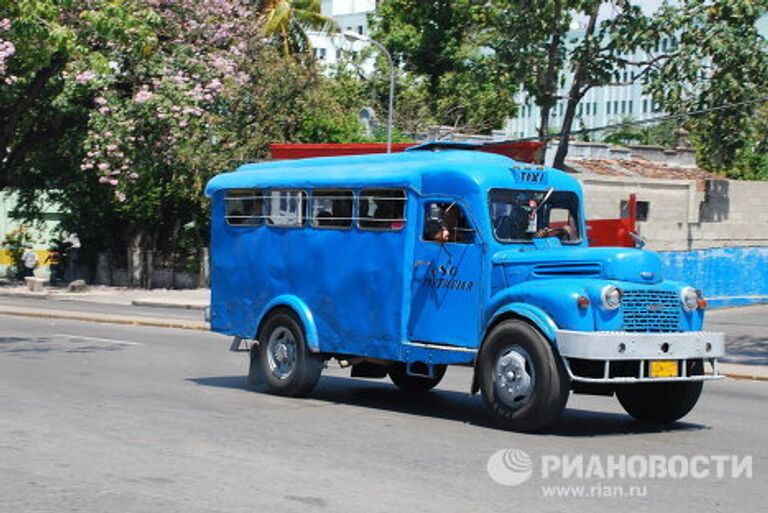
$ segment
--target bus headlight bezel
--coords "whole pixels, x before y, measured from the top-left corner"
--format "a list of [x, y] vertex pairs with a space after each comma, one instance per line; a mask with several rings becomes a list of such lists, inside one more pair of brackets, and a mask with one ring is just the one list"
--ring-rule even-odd
[[602, 307], [606, 310], [610, 311], [618, 309], [621, 305], [622, 294], [620, 289], [612, 285], [604, 286], [601, 292], [601, 301]]
[[699, 303], [700, 295], [698, 291], [692, 287], [686, 286], [681, 289], [680, 294], [680, 299], [682, 307], [686, 312], [691, 312], [695, 310], [699, 307]]

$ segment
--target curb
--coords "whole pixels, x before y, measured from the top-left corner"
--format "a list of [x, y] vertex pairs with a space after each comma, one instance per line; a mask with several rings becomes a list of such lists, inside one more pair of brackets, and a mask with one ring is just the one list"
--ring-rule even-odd
[[763, 376], [752, 374], [745, 374], [725, 373], [721, 373], [728, 378], [736, 380], [768, 382], [768, 376]]
[[24, 298], [45, 299], [49, 299], [52, 295], [48, 292], [9, 292], [0, 290], [0, 297], [19, 297]]
[[142, 307], [165, 308], [172, 308], [194, 310], [205, 310], [209, 304], [179, 303], [147, 300], [131, 300], [131, 306]]
[[45, 319], [68, 320], [109, 324], [165, 328], [171, 328], [201, 331], [209, 331], [210, 327], [207, 323], [196, 321], [170, 321], [146, 319], [141, 319], [126, 317], [102, 317], [72, 312], [49, 312], [27, 311], [8, 309], [0, 309], [0, 315]]

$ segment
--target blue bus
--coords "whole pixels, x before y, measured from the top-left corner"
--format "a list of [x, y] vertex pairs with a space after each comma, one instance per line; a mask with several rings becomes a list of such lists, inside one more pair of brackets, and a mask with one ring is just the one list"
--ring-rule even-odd
[[212, 201], [210, 329], [234, 337], [232, 349], [250, 352], [249, 380], [285, 396], [309, 395], [328, 360], [337, 359], [357, 377], [389, 377], [396, 386], [410, 393], [423, 393], [438, 385], [449, 364], [474, 368], [471, 393], [480, 392], [494, 419], [507, 430], [538, 431], [556, 422], [571, 392], [615, 395], [627, 412], [642, 422], [671, 423], [688, 413], [698, 400], [705, 380], [718, 379], [717, 360], [724, 355], [723, 334], [701, 331], [706, 303], [699, 289], [663, 279], [659, 256], [643, 249], [589, 247], [580, 183], [566, 172], [522, 163], [466, 145], [429, 143], [402, 153], [320, 158], [243, 165], [235, 171], [215, 176], [205, 190]]

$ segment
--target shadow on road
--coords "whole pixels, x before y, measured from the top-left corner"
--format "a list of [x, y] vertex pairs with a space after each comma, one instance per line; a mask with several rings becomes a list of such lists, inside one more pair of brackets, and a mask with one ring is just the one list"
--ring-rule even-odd
[[[418, 396], [404, 394], [387, 382], [348, 378], [335, 376], [323, 376], [309, 399], [318, 401], [437, 418], [471, 424], [480, 427], [499, 430], [492, 421], [479, 395], [471, 396], [467, 393], [437, 389], [429, 393]], [[574, 409], [568, 408], [555, 426], [545, 435], [572, 437], [586, 437], [702, 430], [710, 428], [699, 424], [680, 422], [666, 426], [643, 424], [624, 414]], [[244, 376], [195, 377], [187, 380], [203, 386], [237, 389], [266, 394], [264, 386], [249, 386]]]

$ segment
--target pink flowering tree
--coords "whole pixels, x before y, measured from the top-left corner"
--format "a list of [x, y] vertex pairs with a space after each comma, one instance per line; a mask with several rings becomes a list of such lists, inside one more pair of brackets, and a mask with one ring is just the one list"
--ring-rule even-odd
[[[208, 202], [201, 192], [210, 176], [249, 160], [266, 157], [269, 142], [354, 140], [361, 136], [355, 107], [338, 100], [333, 84], [317, 70], [310, 53], [284, 55], [281, 35], [266, 33], [267, 4], [250, 0], [84, 0], [67, 4], [50, 0], [51, 17], [43, 23], [8, 0], [0, 1], [0, 31], [0, 40], [13, 44], [13, 53], [8, 52], [0, 81], [11, 76], [13, 84], [0, 87], [0, 112], [21, 97], [29, 108], [12, 131], [11, 157], [0, 158], [9, 182], [20, 189], [24, 216], [33, 216], [37, 191], [43, 188], [63, 207], [62, 229], [78, 233], [85, 248], [121, 254], [127, 246], [155, 249], [165, 254], [202, 245], [207, 237]], [[32, 99], [27, 89], [44, 73], [48, 78], [42, 92]], [[63, 42], [54, 44], [44, 25], [57, 25]], [[30, 26], [40, 31], [37, 39], [29, 40]], [[48, 49], [45, 55], [33, 51], [35, 45]]]

